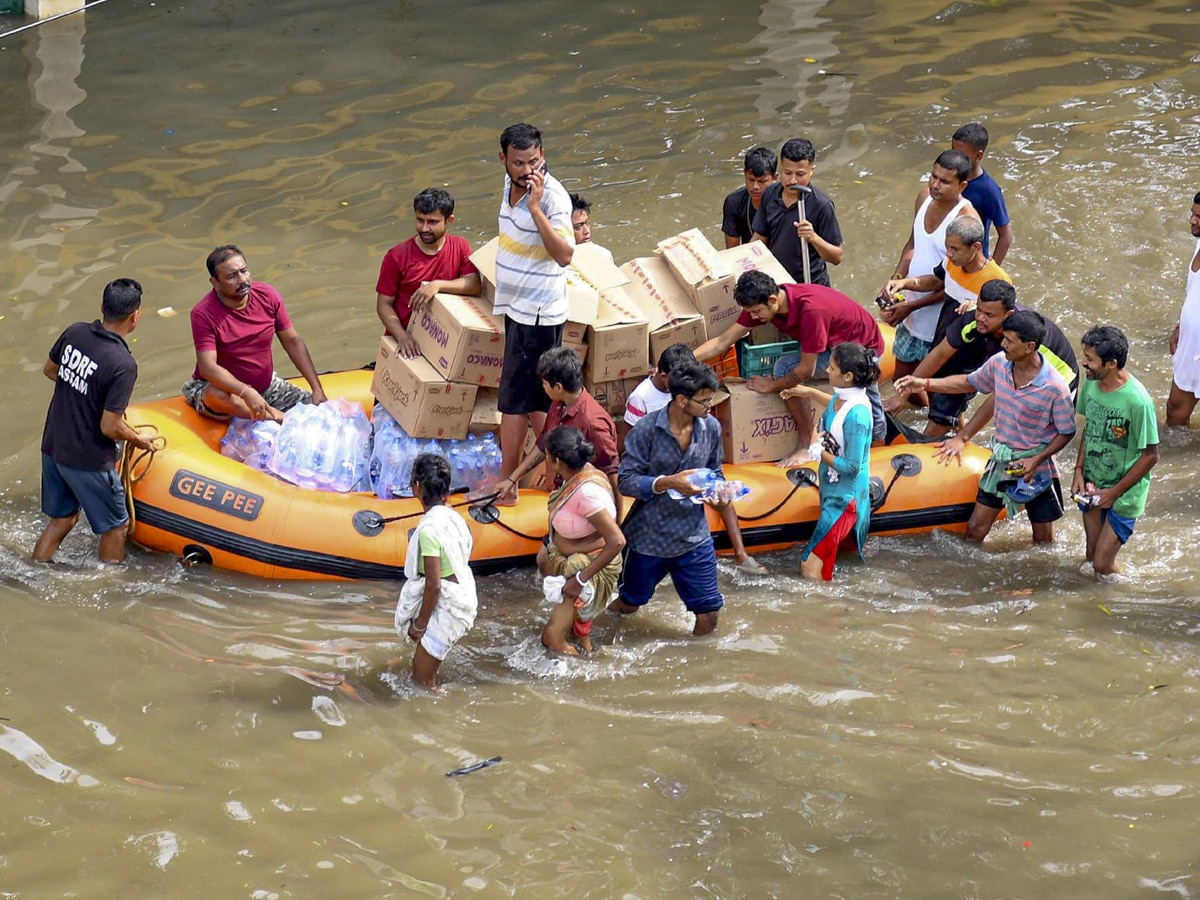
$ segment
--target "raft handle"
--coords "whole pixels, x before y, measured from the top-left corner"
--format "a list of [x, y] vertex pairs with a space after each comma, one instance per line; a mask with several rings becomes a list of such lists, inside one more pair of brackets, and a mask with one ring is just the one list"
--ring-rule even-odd
[[[873, 489], [871, 493], [871, 508], [874, 513], [885, 504], [896, 481], [901, 477], [915, 476], [921, 472], [922, 466], [921, 460], [912, 453], [899, 453], [892, 457], [890, 461], [894, 474], [890, 482], [880, 495]], [[876, 479], [872, 478], [872, 483]]]
[[191, 568], [201, 565], [212, 565], [213, 561], [211, 554], [206, 548], [193, 544], [184, 546], [180, 559], [182, 565], [186, 568]]

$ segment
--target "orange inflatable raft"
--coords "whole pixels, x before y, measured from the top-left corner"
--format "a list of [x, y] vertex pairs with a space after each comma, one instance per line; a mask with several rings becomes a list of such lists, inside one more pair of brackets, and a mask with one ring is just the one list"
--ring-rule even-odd
[[[413, 499], [380, 500], [370, 493], [341, 494], [299, 488], [222, 455], [218, 446], [226, 425], [200, 417], [179, 397], [130, 406], [126, 416], [133, 427], [153, 426], [166, 442], [161, 450], [132, 467], [133, 540], [144, 547], [223, 568], [274, 579], [401, 579], [409, 534], [422, 512]], [[894, 534], [942, 528], [964, 531], [988, 453], [980, 447], [968, 447], [962, 466], [942, 466], [933, 459], [931, 445], [903, 444], [873, 448], [871, 462], [873, 497], [872, 534]], [[726, 477], [743, 480], [752, 493], [736, 504], [744, 540], [750, 551], [778, 549], [809, 539], [819, 511], [814, 464], [788, 472], [769, 464], [726, 465]], [[524, 489], [516, 507], [472, 509], [453, 497], [474, 538], [473, 563], [480, 574], [531, 564], [547, 529], [546, 493]], [[369, 413], [372, 403], [369, 370], [322, 375], [327, 395], [360, 402]], [[729, 547], [719, 515], [709, 509], [709, 519], [719, 550]]]

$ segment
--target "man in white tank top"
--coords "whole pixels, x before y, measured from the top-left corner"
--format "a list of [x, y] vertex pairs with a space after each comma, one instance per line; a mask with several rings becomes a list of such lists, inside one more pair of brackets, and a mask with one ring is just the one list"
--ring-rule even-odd
[[1167, 403], [1166, 426], [1187, 426], [1200, 394], [1200, 191], [1194, 196], [1189, 223], [1192, 236], [1198, 239], [1187, 272], [1185, 298], [1179, 321], [1172, 334], [1170, 344], [1173, 368], [1173, 379]]
[[[979, 217], [971, 203], [962, 197], [971, 169], [971, 161], [963, 152], [953, 149], [942, 152], [934, 161], [927, 185], [916, 197], [913, 226], [890, 281], [931, 275], [945, 256], [946, 228], [958, 216]], [[945, 291], [910, 292], [898, 303], [894, 294], [888, 294], [886, 283], [879, 295], [884, 304], [882, 318], [897, 329], [893, 349], [896, 359], [895, 378], [910, 374], [931, 349], [937, 338], [937, 327], [946, 300]], [[911, 400], [924, 406], [929, 401], [926, 397], [916, 396]]]

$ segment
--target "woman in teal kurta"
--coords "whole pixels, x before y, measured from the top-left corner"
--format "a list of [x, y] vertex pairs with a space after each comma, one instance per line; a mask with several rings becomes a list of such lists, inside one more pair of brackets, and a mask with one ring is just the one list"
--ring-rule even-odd
[[842, 343], [833, 348], [828, 369], [829, 382], [834, 391], [833, 397], [806, 385], [786, 389], [781, 394], [782, 398], [802, 397], [828, 404], [820, 421], [820, 431], [813, 447], [813, 456], [821, 458], [818, 470], [821, 510], [814, 532], [802, 556], [800, 573], [806, 578], [832, 580], [838, 545], [852, 533], [861, 559], [870, 519], [869, 478], [869, 456], [872, 437], [872, 412], [865, 388], [879, 379], [879, 366], [871, 352], [858, 343]]

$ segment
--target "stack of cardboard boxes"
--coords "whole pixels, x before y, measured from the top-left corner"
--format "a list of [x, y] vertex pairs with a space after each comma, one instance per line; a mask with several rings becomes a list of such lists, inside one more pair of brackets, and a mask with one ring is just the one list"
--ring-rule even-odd
[[[563, 344], [572, 347], [584, 362], [585, 386], [616, 420], [622, 417], [627, 396], [650, 371], [664, 348], [680, 341], [694, 348], [730, 327], [740, 311], [732, 293], [738, 275], [753, 268], [765, 271], [781, 284], [791, 279], [763, 243], [755, 243], [719, 251], [695, 228], [660, 243], [656, 256], [633, 259], [618, 268], [593, 244], [577, 245], [568, 274], [569, 321], [564, 329]], [[391, 337], [382, 338], [372, 388], [374, 395], [412, 436], [461, 439], [467, 435], [499, 428], [496, 398], [504, 347], [503, 319], [493, 314], [497, 240], [492, 241], [471, 255], [483, 278], [484, 292], [480, 299], [438, 294], [426, 309], [414, 315], [409, 329], [423, 356], [412, 361], [401, 358]], [[775, 394], [754, 394], [738, 379], [726, 379], [730, 399], [717, 408], [725, 433], [726, 460], [731, 463], [777, 460], [794, 448], [794, 425], [782, 401]], [[754, 343], [769, 343], [778, 339], [773, 326], [755, 329]]]

